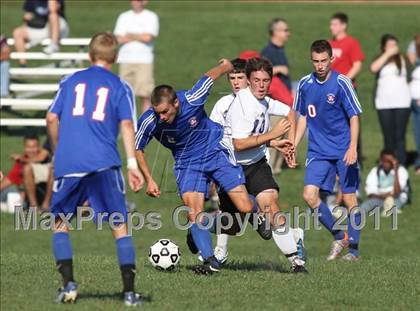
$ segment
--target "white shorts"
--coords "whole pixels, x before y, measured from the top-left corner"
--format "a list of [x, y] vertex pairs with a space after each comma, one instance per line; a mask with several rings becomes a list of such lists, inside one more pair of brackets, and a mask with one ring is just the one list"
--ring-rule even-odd
[[[50, 32], [49, 23], [47, 23], [44, 28], [34, 28], [27, 26], [25, 27], [27, 32], [29, 44], [29, 47], [31, 47], [41, 43], [43, 39], [50, 38]], [[65, 19], [60, 16], [59, 18], [60, 32], [60, 38], [64, 38], [68, 36], [69, 34], [69, 27]]]
[[50, 163], [40, 164], [42, 163], [33, 163], [31, 164], [34, 178], [35, 184], [41, 183], [45, 183], [48, 181], [50, 169]]

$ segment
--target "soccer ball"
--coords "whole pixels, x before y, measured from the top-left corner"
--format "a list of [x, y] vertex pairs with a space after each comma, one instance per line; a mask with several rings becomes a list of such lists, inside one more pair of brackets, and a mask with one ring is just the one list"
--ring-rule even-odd
[[154, 267], [159, 270], [166, 271], [172, 271], [176, 266], [179, 262], [181, 256], [179, 248], [175, 243], [168, 239], [160, 239], [151, 246], [149, 250], [149, 260]]

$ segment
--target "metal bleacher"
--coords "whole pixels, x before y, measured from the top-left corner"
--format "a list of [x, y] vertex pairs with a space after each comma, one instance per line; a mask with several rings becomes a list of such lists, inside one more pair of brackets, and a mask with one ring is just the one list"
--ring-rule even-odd
[[[10, 83], [9, 88], [10, 92], [15, 96], [12, 98], [0, 98], [0, 108], [23, 111], [46, 111], [52, 102], [53, 94], [58, 90], [58, 83], [62, 77], [83, 69], [83, 62], [89, 59], [86, 47], [90, 43], [90, 38], [64, 38], [60, 40], [61, 47], [78, 47], [78, 52], [62, 52], [54, 53], [49, 55], [42, 52], [23, 52], [25, 53], [12, 52], [10, 56], [13, 65], [13, 60], [25, 59], [30, 60], [44, 61], [50, 61], [50, 63], [37, 67], [11, 67], [9, 70], [10, 77], [14, 82]], [[3, 112], [0, 121], [0, 126], [46, 126], [45, 118], [29, 118], [25, 117], [15, 118], [4, 117]], [[41, 42], [43, 46], [50, 44], [50, 39], [46, 39]], [[14, 39], [8, 39], [7, 44], [12, 47], [14, 44]], [[41, 96], [47, 98], [38, 98]], [[42, 82], [36, 82], [42, 80]]]

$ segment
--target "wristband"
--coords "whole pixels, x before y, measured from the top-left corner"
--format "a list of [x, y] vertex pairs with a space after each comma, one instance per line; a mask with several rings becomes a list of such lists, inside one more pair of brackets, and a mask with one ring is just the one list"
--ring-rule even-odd
[[135, 157], [129, 157], [131, 158], [127, 158], [127, 169], [138, 169], [138, 166], [137, 161]]

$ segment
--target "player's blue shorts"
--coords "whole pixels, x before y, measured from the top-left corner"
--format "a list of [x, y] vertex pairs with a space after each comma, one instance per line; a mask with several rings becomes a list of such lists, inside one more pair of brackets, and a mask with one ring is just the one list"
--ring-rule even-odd
[[359, 184], [359, 168], [358, 163], [348, 166], [344, 162], [342, 159], [338, 160], [331, 160], [311, 158], [306, 160], [306, 170], [304, 180], [304, 185], [313, 185], [318, 187], [322, 190], [332, 193], [333, 191], [336, 180], [336, 176], [338, 175], [342, 193], [354, 193], [358, 190]]
[[120, 168], [110, 168], [105, 170], [91, 173], [83, 177], [63, 177], [59, 178], [54, 181], [53, 191], [51, 205], [51, 212], [57, 217], [59, 213], [66, 215], [70, 214], [77, 216], [77, 207], [82, 206], [84, 202], [88, 201], [90, 208], [93, 210], [95, 222], [100, 215], [104, 221], [108, 221], [111, 216], [114, 224], [122, 223], [127, 221], [127, 212], [125, 202], [125, 185], [123, 176]]
[[197, 192], [204, 193], [206, 198], [208, 198], [211, 181], [215, 182], [223, 191], [228, 192], [234, 188], [245, 183], [245, 177], [241, 166], [237, 164], [233, 151], [221, 143], [216, 151], [210, 156], [205, 157], [198, 163], [196, 162], [186, 166], [174, 168], [174, 173], [176, 180], [179, 195], [182, 197], [183, 194], [187, 192]]

